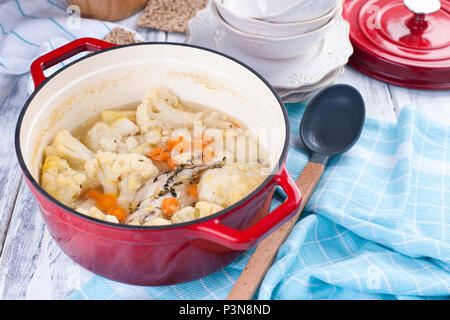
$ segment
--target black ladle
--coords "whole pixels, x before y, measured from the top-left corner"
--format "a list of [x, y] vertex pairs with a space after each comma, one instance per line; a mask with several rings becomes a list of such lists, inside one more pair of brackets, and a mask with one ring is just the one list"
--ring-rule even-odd
[[365, 106], [364, 101], [360, 93], [352, 86], [343, 84], [339, 84], [328, 87], [315, 96], [310, 102], [304, 113], [300, 126], [300, 136], [302, 141], [311, 154], [310, 162], [326, 165], [330, 157], [343, 153], [352, 147], [359, 137], [364, 123], [365, 115]]
[[356, 89], [349, 85], [337, 84], [323, 90], [312, 99], [306, 109], [300, 125], [300, 136], [304, 145], [311, 153], [310, 161], [306, 165], [296, 182], [302, 193], [302, 202], [296, 215], [260, 243], [253, 254], [228, 296], [227, 300], [247, 300], [252, 299], [267, 271], [274, 259], [279, 248], [284, 242], [295, 224], [321, 177], [330, 157], [343, 153], [352, 147], [359, 138], [365, 119], [365, 105], [362, 97]]

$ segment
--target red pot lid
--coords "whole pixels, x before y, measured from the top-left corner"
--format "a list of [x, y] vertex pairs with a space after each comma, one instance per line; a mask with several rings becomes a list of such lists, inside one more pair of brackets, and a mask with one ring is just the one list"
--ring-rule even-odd
[[424, 89], [450, 89], [450, 1], [446, 0], [440, 1], [440, 6], [438, 0], [344, 0], [343, 16], [350, 24], [350, 39], [354, 47], [354, 53], [348, 63], [353, 67], [368, 75], [383, 81], [406, 87]]

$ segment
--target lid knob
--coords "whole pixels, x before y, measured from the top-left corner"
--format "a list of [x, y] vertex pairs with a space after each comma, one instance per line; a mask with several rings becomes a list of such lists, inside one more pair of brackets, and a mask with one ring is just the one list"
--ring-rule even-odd
[[[439, 0], [402, 0], [407, 8], [415, 14], [408, 20], [406, 22], [407, 27], [411, 30], [411, 35], [404, 38], [403, 40], [410, 41], [412, 35], [419, 36], [428, 28], [428, 23], [425, 19], [425, 15], [433, 13], [437, 11], [441, 8], [441, 4]], [[423, 44], [420, 44], [426, 46], [429, 44], [427, 40], [418, 39], [413, 42], [417, 42], [417, 40]]]
[[437, 11], [441, 8], [441, 4], [439, 0], [403, 0], [403, 1], [405, 5], [408, 9], [416, 14], [429, 14], [433, 13]]

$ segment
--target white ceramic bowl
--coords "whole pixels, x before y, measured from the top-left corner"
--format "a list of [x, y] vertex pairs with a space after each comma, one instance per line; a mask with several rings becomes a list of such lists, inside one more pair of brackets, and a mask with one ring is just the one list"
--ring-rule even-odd
[[256, 18], [262, 17], [275, 14], [285, 10], [299, 5], [299, 4], [310, 0], [243, 0], [221, 0], [227, 8], [239, 15], [243, 17]]
[[228, 10], [241, 17], [251, 18], [256, 19], [273, 22], [281, 22], [285, 23], [294, 22], [299, 22], [316, 19], [324, 15], [330, 11], [337, 5], [341, 3], [342, 0], [288, 0], [262, 0], [258, 1], [250, 0], [220, 0]]
[[301, 22], [289, 23], [275, 23], [251, 18], [241, 17], [235, 14], [222, 4], [223, 0], [214, 0], [213, 6], [215, 5], [223, 19], [235, 28], [247, 33], [263, 36], [278, 37], [282, 37], [296, 35], [312, 31], [321, 27], [328, 23], [337, 12], [338, 10], [342, 8], [339, 2], [337, 2], [336, 6], [324, 15], [318, 18]]
[[297, 56], [303, 52], [313, 47], [321, 41], [329, 29], [340, 16], [340, 14], [336, 14], [327, 24], [313, 31], [296, 35], [284, 37], [274, 37], [260, 36], [243, 32], [230, 25], [223, 19], [214, 5], [211, 5], [211, 10], [218, 22], [223, 28], [226, 34], [232, 42], [242, 50], [247, 53], [254, 56], [265, 59], [285, 59]]

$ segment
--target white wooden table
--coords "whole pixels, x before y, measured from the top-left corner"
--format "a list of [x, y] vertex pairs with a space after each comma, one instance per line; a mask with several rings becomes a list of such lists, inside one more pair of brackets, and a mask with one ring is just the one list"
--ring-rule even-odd
[[[14, 148], [14, 132], [18, 116], [28, 96], [26, 88], [29, 74], [18, 76], [14, 75], [0, 75], [0, 299], [64, 299], [94, 275], [77, 265], [62, 252], [50, 236], [38, 211], [37, 205], [22, 177], [17, 161]], [[372, 79], [346, 66], [344, 74], [338, 79], [336, 83], [347, 83], [357, 88], [365, 99], [368, 117], [391, 122], [395, 122], [402, 108], [407, 105], [414, 105], [436, 122], [450, 125], [450, 91], [426, 91], [405, 89]], [[185, 35], [140, 29], [136, 30], [149, 41], [159, 41], [182, 42]], [[132, 25], [136, 18], [129, 18], [124, 25]]]

